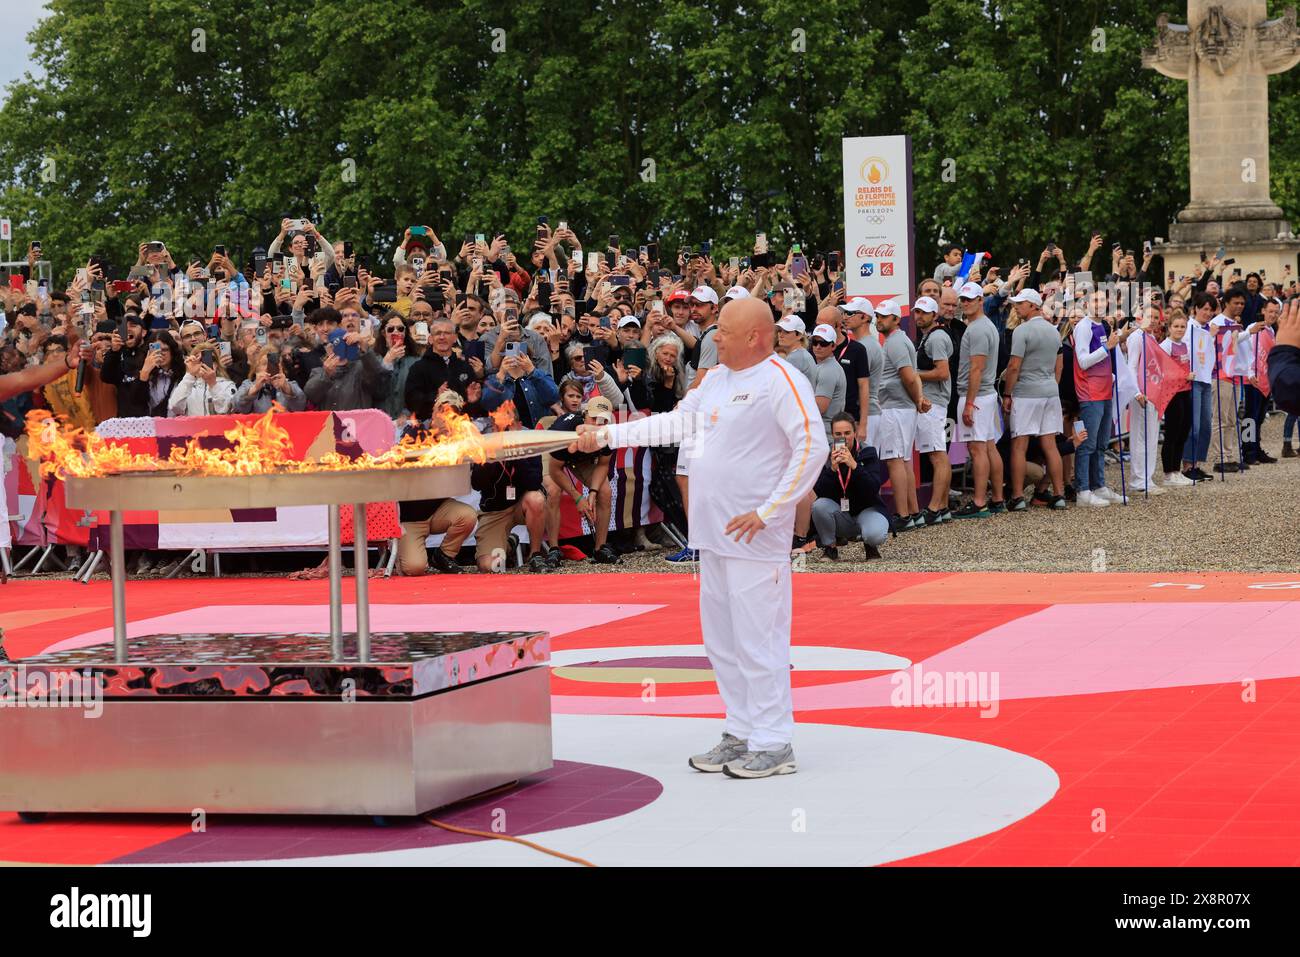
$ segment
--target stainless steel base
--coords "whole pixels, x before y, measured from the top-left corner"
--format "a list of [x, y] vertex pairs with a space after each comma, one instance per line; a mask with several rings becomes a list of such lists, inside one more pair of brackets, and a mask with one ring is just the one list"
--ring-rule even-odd
[[78, 709], [5, 709], [0, 740], [0, 810], [33, 812], [109, 812], [339, 814], [403, 816], [419, 814], [552, 767], [549, 670], [535, 667], [410, 700], [313, 701], [239, 698], [215, 700], [107, 699], [100, 718], [88, 718]]

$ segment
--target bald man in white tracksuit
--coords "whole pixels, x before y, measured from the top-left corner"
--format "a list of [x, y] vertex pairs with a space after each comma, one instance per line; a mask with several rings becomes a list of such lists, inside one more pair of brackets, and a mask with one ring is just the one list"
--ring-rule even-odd
[[773, 353], [774, 327], [768, 307], [760, 301], [740, 299], [724, 306], [716, 335], [720, 361], [674, 411], [627, 423], [579, 429], [615, 447], [679, 443], [693, 426], [695, 438], [689, 472], [690, 547], [700, 550], [700, 610], [703, 639], [726, 710], [725, 732], [719, 746], [688, 761], [697, 770], [750, 779], [794, 772], [792, 699], [790, 675], [791, 583], [790, 551], [796, 506], [812, 489], [830, 450], [808, 378]]

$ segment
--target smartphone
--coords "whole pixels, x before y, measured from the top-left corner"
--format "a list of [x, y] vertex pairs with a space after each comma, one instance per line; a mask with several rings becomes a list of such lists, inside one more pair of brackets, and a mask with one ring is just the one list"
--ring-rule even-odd
[[[598, 270], [601, 257], [599, 253], [595, 252], [589, 252], [587, 260], [587, 270], [594, 272]], [[575, 258], [579, 257], [580, 253], [575, 253]]]
[[845, 285], [843, 280], [836, 280], [833, 285], [832, 292], [841, 292], [845, 290]]
[[547, 282], [539, 282], [537, 285], [537, 296], [538, 308], [544, 312], [549, 312], [551, 307], [552, 287], [551, 283]]
[[226, 256], [226, 247], [223, 245], [215, 245], [213, 251], [214, 255]]
[[736, 256], [731, 256], [729, 262], [732, 270], [739, 270], [740, 266], [740, 257]]
[[427, 232], [424, 226], [409, 226], [409, 231], [412, 236], [426, 236]]
[[9, 277], [9, 285], [11, 289], [22, 293], [25, 289], [25, 281], [20, 274], [11, 274]]
[[1215, 257], [1217, 259], [1222, 260], [1226, 253], [1226, 245], [1221, 244], [1216, 252]]
[[395, 302], [398, 297], [398, 290], [395, 282], [385, 282], [376, 288], [370, 297], [373, 302]]
[[255, 340], [260, 345], [264, 345], [267, 343], [268, 335], [267, 327], [263, 325], [259, 322], [256, 327], [255, 332]]
[[135, 285], [134, 281], [128, 280], [113, 280], [111, 283], [111, 288], [114, 294], [128, 293], [132, 291]]
[[657, 262], [659, 258], [659, 248], [657, 242], [650, 242], [644, 247], [648, 260], [652, 262]]
[[479, 233], [475, 233], [474, 236], [474, 241], [478, 244], [486, 246], [487, 242], [485, 234]]
[[607, 278], [611, 286], [617, 286], [628, 287], [631, 285], [632, 281], [631, 277], [626, 275], [615, 275]]
[[343, 288], [358, 288], [358, 283], [356, 275], [348, 275], [343, 277], [342, 284]]
[[210, 369], [214, 369], [216, 365], [216, 357], [214, 353], [209, 350], [204, 350], [201, 355], [201, 361], [203, 365]]
[[557, 226], [557, 231], [564, 231], [568, 229], [568, 225], [567, 221], [560, 221]]
[[41, 241], [32, 241], [30, 245], [31, 251], [35, 253], [39, 256], [42, 252], [42, 245]]
[[711, 252], [711, 241], [704, 241], [699, 244], [698, 252], [701, 257], [708, 257]]
[[830, 252], [827, 256], [828, 269], [832, 272], [839, 272], [839, 256], [838, 252]]
[[1153, 248], [1152, 242], [1148, 240], [1149, 241], [1144, 241], [1143, 247], [1144, 251], [1144, 255], [1151, 255]]
[[162, 345], [160, 342], [154, 341], [149, 346], [149, 351], [154, 352], [161, 351]]
[[268, 375], [275, 376], [279, 374], [280, 370], [280, 355], [276, 352], [272, 352], [267, 354], [266, 369]]
[[571, 255], [572, 268], [580, 271], [582, 268], [582, 254], [580, 250], [574, 250]]
[[808, 264], [806, 258], [801, 254], [796, 254], [793, 258], [791, 264], [791, 276], [796, 277], [806, 275], [808, 270]]
[[1084, 421], [1076, 419], [1073, 423], [1073, 433], [1077, 436], [1085, 430]]
[[601, 316], [599, 319], [599, 327], [603, 329], [609, 329], [611, 326], [611, 319], [607, 316]]
[[665, 313], [665, 309], [663, 301], [659, 299], [652, 300], [652, 302], [650, 311], [661, 315]]
[[515, 341], [506, 343], [503, 354], [503, 358], [517, 358], [527, 354], [527, 344], [521, 341]]
[[418, 344], [426, 344], [428, 339], [429, 329], [427, 322], [421, 321], [416, 323], [411, 327], [412, 339]]
[[765, 232], [759, 232], [756, 234], [755, 249], [758, 254], [766, 254], [768, 251], [768, 244], [767, 237]]
[[148, 243], [148, 252], [153, 253], [160, 253], [164, 251], [165, 247], [164, 243], [157, 241], [152, 241]]
[[622, 358], [625, 367], [632, 366], [636, 366], [644, 370], [646, 368], [648, 359], [648, 352], [644, 347], [635, 346], [623, 348]]
[[1054, 241], [1049, 241], [1046, 248], [1048, 253], [1055, 256], [1057, 249], [1056, 245]]
[[[1226, 266], [1231, 265], [1235, 263], [1235, 258], [1229, 258], [1222, 261], [1221, 265]], [[1241, 270], [1237, 270], [1238, 273]]]
[[619, 245], [620, 238], [618, 234], [610, 234], [608, 238], [608, 246], [607, 248], [612, 250], [621, 248]]
[[463, 353], [466, 359], [472, 358], [476, 358], [481, 361], [485, 361], [486, 349], [486, 343], [482, 340], [468, 340], [462, 347]]
[[353, 243], [350, 241], [343, 241], [343, 257], [349, 259], [353, 257], [354, 251]]
[[221, 341], [218, 345], [223, 357], [227, 360], [231, 359], [232, 349], [232, 344], [228, 341]]
[[1171, 269], [1168, 273], [1168, 283], [1172, 286], [1175, 281], [1175, 271]]

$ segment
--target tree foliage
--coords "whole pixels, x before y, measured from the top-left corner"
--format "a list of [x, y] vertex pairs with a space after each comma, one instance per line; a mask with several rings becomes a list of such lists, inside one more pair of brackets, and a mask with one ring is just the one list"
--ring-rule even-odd
[[[670, 250], [707, 239], [728, 254], [742, 253], [757, 229], [822, 250], [842, 245], [841, 137], [906, 132], [914, 139], [918, 258], [923, 269], [932, 262], [941, 236], [1010, 257], [1033, 254], [1052, 238], [1074, 255], [1094, 228], [1132, 243], [1161, 234], [1188, 196], [1185, 86], [1140, 67], [1139, 49], [1153, 40], [1157, 13], [1186, 19], [1178, 0], [896, 0], [875, 6], [852, 1], [593, 0], [585, 5], [474, 0], [316, 0], [308, 4], [253, 4], [237, 0], [53, 0], [32, 38], [44, 77], [11, 84], [0, 112], [0, 209], [15, 220], [17, 239], [40, 238], [63, 271], [97, 250], [125, 263], [146, 238], [198, 256], [221, 241], [248, 254], [275, 234], [280, 216], [311, 215], [329, 238], [348, 238], [383, 261], [406, 225], [428, 223], [454, 247], [463, 233], [504, 230], [518, 250], [526, 247], [538, 214], [565, 220], [596, 245], [611, 231], [631, 244], [655, 237]], [[1300, 212], [1300, 102], [1292, 94], [1300, 76], [1274, 77], [1274, 195], [1293, 216]]]

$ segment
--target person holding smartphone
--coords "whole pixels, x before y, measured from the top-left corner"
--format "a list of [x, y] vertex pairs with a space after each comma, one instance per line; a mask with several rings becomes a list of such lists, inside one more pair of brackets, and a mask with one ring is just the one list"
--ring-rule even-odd
[[891, 525], [879, 493], [883, 476], [880, 462], [873, 447], [860, 445], [857, 440], [857, 427], [852, 415], [842, 412], [833, 417], [830, 454], [814, 486], [815, 500], [812, 507], [812, 521], [825, 559], [839, 561], [839, 542], [861, 538], [866, 560], [881, 558], [879, 548], [887, 539]]
[[216, 343], [205, 341], [192, 349], [184, 360], [185, 373], [172, 391], [168, 401], [168, 417], [216, 415], [229, 413], [232, 409], [237, 389], [219, 361]]
[[273, 409], [277, 404], [287, 412], [300, 412], [306, 410], [306, 396], [300, 386], [284, 374], [283, 356], [279, 349], [268, 348], [255, 355], [250, 366], [249, 378], [239, 385], [234, 397], [231, 411], [236, 414], [263, 414]]

